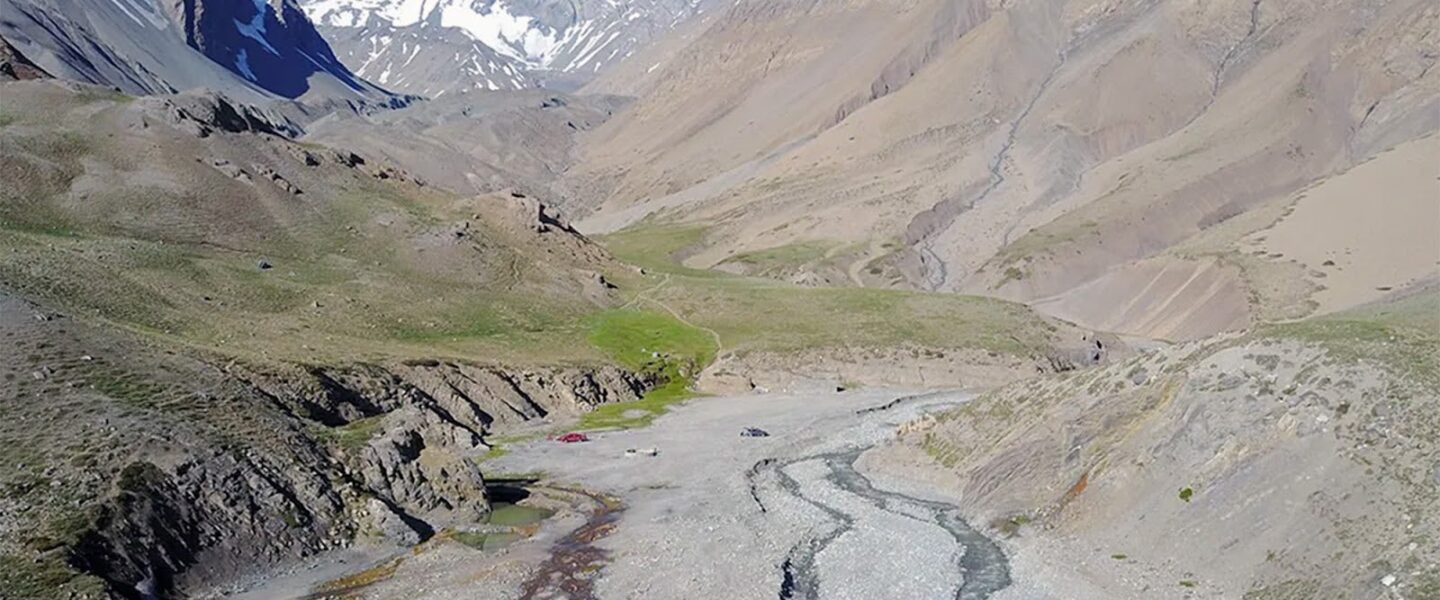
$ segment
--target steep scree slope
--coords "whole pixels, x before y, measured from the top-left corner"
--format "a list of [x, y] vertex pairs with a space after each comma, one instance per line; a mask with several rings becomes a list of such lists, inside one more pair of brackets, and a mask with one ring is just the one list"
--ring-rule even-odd
[[[774, 277], [804, 276], [834, 285], [899, 286], [989, 294], [1028, 302], [1059, 298], [1105, 276], [1134, 282], [1133, 304], [1111, 301], [1075, 302], [1065, 314], [1087, 325], [1114, 323], [1119, 310], [1155, 305], [1154, 313], [1118, 326], [1128, 333], [1186, 339], [1306, 310], [1303, 292], [1271, 294], [1269, 287], [1300, 285], [1301, 274], [1279, 256], [1237, 259], [1237, 246], [1213, 243], [1203, 256], [1177, 250], [1223, 227], [1233, 239], [1269, 224], [1251, 216], [1292, 201], [1304, 188], [1440, 128], [1440, 39], [1435, 34], [1440, 12], [1427, 1], [1246, 1], [1216, 3], [1079, 1], [1004, 5], [976, 0], [851, 0], [843, 2], [742, 2], [715, 18], [692, 40], [630, 61], [659, 66], [647, 77], [623, 68], [628, 86], [649, 91], [584, 140], [582, 161], [571, 177], [593, 202], [570, 208], [585, 232], [609, 232], [649, 218], [718, 224], [689, 254], [687, 265], [750, 271], [745, 258], [761, 252], [793, 258], [766, 267]], [[1171, 298], [1207, 298], [1203, 308]], [[799, 251], [819, 247], [819, 258]]]

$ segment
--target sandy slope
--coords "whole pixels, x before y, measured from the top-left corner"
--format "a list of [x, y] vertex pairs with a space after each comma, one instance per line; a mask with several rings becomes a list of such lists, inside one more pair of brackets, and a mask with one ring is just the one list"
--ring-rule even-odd
[[1399, 146], [1299, 194], [1289, 214], [1271, 228], [1250, 236], [1241, 248], [1261, 250], [1271, 256], [1297, 261], [1306, 267], [1309, 279], [1322, 288], [1312, 296], [1321, 315], [1376, 300], [1391, 291], [1440, 275], [1440, 136], [1433, 135]]

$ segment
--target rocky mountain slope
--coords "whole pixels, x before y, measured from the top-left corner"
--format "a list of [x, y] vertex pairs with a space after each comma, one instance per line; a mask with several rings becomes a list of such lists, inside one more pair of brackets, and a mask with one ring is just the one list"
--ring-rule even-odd
[[0, 77], [7, 81], [38, 79], [51, 77], [45, 71], [37, 66], [16, 49], [6, 40], [0, 37]]
[[595, 349], [576, 346], [563, 320], [581, 318], [617, 301], [599, 273], [616, 267], [606, 253], [568, 228], [533, 199], [509, 194], [459, 201], [378, 158], [285, 139], [265, 114], [208, 94], [132, 98], [101, 87], [45, 79], [5, 83], [0, 126], [0, 165], [8, 183], [0, 194], [0, 334], [18, 349], [0, 360], [0, 397], [5, 413], [0, 511], [0, 595], [40, 599], [85, 595], [185, 597], [213, 592], [325, 550], [378, 538], [411, 545], [454, 520], [471, 521], [489, 510], [484, 481], [474, 459], [486, 452], [486, 435], [533, 420], [576, 417], [604, 403], [635, 399], [657, 383], [656, 375], [609, 366]]
[[339, 114], [307, 125], [304, 140], [345, 148], [388, 159], [433, 184], [462, 194], [487, 193], [513, 188], [564, 203], [572, 192], [563, 185], [563, 174], [574, 165], [577, 136], [601, 124], [624, 104], [620, 97], [601, 95], [571, 95], [545, 90], [503, 92], [462, 91], [395, 110], [366, 114]]
[[605, 69], [625, 59], [677, 25], [702, 13], [707, 7], [724, 3], [704, 0], [645, 0], [640, 2], [516, 0], [444, 0], [436, 2], [416, 2], [412, 0], [303, 0], [303, 6], [335, 47], [342, 61], [358, 74], [396, 90], [433, 97], [465, 90], [517, 90], [543, 87], [562, 90], [573, 89]]
[[0, 428], [4, 464], [0, 471], [0, 592], [18, 598], [115, 597], [187, 597], [211, 594], [320, 552], [376, 539], [412, 545], [452, 522], [471, 522], [489, 511], [485, 481], [471, 457], [485, 451], [484, 437], [499, 427], [556, 414], [577, 414], [601, 403], [636, 399], [652, 382], [613, 368], [515, 371], [436, 361], [323, 368], [250, 364], [189, 352], [92, 325], [0, 292], [0, 333], [17, 351], [0, 360], [0, 392], [7, 418]]
[[[905, 447], [890, 452], [911, 457], [966, 505], [974, 518], [1012, 536], [1010, 546], [1023, 557], [1049, 546], [1048, 563], [1087, 584], [1073, 589], [1105, 589], [1107, 598], [1193, 596], [1224, 598], [1397, 597], [1428, 598], [1440, 593], [1440, 555], [1432, 541], [1440, 530], [1440, 343], [1440, 296], [1432, 285], [1425, 291], [1341, 313], [1171, 347], [1098, 369], [1038, 379], [996, 390], [955, 411], [910, 424]], [[1022, 597], [1083, 597], [1053, 590]]]
[[[1311, 310], [1309, 269], [1280, 252], [1253, 253], [1241, 238], [1264, 229], [1316, 185], [1440, 128], [1437, 11], [1430, 3], [1413, 1], [1191, 3], [1162, 1], [994, 4], [988, 2], [853, 0], [845, 2], [739, 2], [683, 44], [663, 45], [604, 76], [592, 89], [635, 89], [640, 99], [588, 136], [573, 181], [594, 203], [569, 209], [587, 232], [613, 231], [647, 218], [719, 225], [689, 254], [688, 265], [754, 272], [751, 257], [766, 256], [771, 277], [800, 277], [834, 285], [897, 286], [988, 294], [1047, 306], [1082, 323], [1148, 336], [1185, 339]], [[1380, 210], [1371, 222], [1408, 253], [1434, 255], [1433, 237], [1402, 242], [1410, 209]], [[1434, 210], [1433, 184], [1397, 186], [1395, 203]], [[1402, 287], [1417, 274], [1396, 272], [1382, 287]]]
[[[370, 348], [447, 340], [447, 333], [510, 355], [529, 341], [540, 355], [547, 344], [565, 344], [566, 331], [509, 340], [466, 332], [534, 330], [551, 318], [574, 319], [617, 301], [601, 274], [621, 268], [599, 247], [570, 230], [537, 200], [515, 192], [463, 198], [429, 185], [381, 158], [285, 139], [267, 115], [205, 94], [133, 98], [89, 86], [50, 82], [7, 83], [0, 153], [8, 174], [0, 216], [0, 232], [10, 250], [0, 261], [0, 269], [13, 289], [141, 327], [246, 352], [316, 357], [319, 349], [359, 358]], [[315, 334], [324, 344], [301, 343], [296, 332]]]
[[52, 0], [6, 0], [0, 4], [0, 35], [51, 74], [68, 79], [114, 86], [133, 94], [158, 94], [203, 88], [248, 102], [257, 102], [277, 97], [301, 100], [315, 105], [339, 104], [396, 105], [404, 100], [357, 77], [341, 63], [293, 0], [226, 2], [194, 0], [161, 3], [150, 0], [92, 0], [56, 2]]

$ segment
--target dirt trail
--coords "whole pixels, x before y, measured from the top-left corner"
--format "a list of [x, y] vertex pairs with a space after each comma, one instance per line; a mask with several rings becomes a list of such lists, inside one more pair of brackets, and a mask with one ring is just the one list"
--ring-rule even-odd
[[712, 337], [716, 346], [716, 357], [720, 357], [724, 347], [722, 339], [718, 332], [710, 328], [696, 324], [690, 321], [677, 311], [663, 302], [653, 298], [650, 294], [658, 291], [670, 283], [672, 275], [666, 274], [661, 282], [641, 292], [620, 308], [630, 308], [641, 302], [648, 302], [660, 308], [685, 325], [705, 332]]

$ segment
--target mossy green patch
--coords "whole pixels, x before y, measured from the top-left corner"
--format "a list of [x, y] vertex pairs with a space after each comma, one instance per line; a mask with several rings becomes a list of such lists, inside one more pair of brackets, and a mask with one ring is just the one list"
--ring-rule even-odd
[[589, 342], [621, 365], [638, 370], [657, 367], [669, 362], [686, 362], [692, 367], [702, 368], [713, 360], [716, 349], [714, 340], [708, 333], [686, 324], [667, 314], [644, 310], [618, 309], [598, 313], [590, 319]]
[[706, 226], [682, 224], [678, 225], [659, 225], [643, 224], [600, 238], [611, 253], [621, 260], [656, 273], [665, 273], [703, 278], [722, 277], [726, 275], [718, 272], [685, 267], [681, 263], [682, 255], [686, 249], [696, 245], [703, 239], [708, 229]]
[[589, 342], [621, 366], [654, 375], [661, 383], [637, 401], [603, 405], [582, 417], [578, 427], [585, 430], [647, 426], [653, 419], [666, 411], [668, 406], [692, 397], [689, 385], [702, 369], [713, 360], [718, 349], [714, 339], [709, 333], [689, 325], [668, 314], [641, 310], [619, 309], [599, 313], [590, 319]]
[[41, 600], [79, 598], [98, 598], [104, 595], [104, 584], [99, 578], [79, 573], [54, 554], [33, 558], [4, 554], [0, 558], [0, 597], [33, 600]]
[[666, 412], [672, 405], [692, 398], [697, 395], [688, 388], [689, 380], [684, 378], [673, 378], [660, 386], [647, 392], [641, 400], [627, 402], [601, 405], [593, 411], [582, 415], [576, 429], [585, 430], [620, 429], [642, 427], [649, 425], [653, 420]]
[[475, 458], [475, 462], [479, 464], [505, 456], [509, 452], [506, 447], [499, 445], [491, 445], [485, 454], [479, 457]]
[[385, 415], [376, 415], [355, 420], [342, 426], [334, 427], [315, 426], [315, 433], [323, 439], [331, 440], [348, 453], [358, 452], [376, 435], [380, 432]]
[[1032, 522], [1032, 518], [1026, 514], [1016, 514], [1009, 517], [997, 519], [991, 523], [992, 527], [1001, 533], [1004, 537], [1009, 538], [1014, 537], [1019, 534], [1022, 528]]

